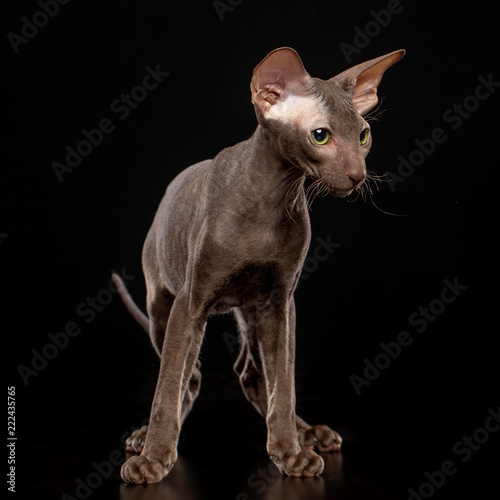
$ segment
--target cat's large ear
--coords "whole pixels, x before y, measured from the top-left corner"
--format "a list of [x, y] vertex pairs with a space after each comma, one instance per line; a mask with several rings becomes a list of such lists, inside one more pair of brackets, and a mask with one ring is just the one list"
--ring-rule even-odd
[[284, 101], [290, 93], [301, 95], [307, 94], [314, 87], [314, 83], [312, 79], [305, 69], [300, 58], [295, 50], [287, 47], [283, 47], [270, 52], [254, 69], [251, 82], [252, 102], [263, 112], [268, 110], [279, 101]]
[[350, 68], [331, 79], [336, 82], [352, 94], [353, 101], [359, 113], [363, 115], [375, 106], [378, 101], [377, 92], [377, 88], [385, 71], [404, 56], [405, 50], [401, 49]]

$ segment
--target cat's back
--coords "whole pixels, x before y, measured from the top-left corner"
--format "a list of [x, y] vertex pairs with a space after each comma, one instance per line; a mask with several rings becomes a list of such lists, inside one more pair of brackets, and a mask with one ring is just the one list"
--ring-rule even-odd
[[177, 175], [170, 183], [167, 187], [164, 198], [167, 200], [180, 194], [184, 196], [192, 191], [194, 187], [204, 180], [203, 178], [210, 168], [213, 161], [212, 159], [207, 159], [192, 165], [186, 168]]
[[161, 233], [171, 230], [178, 230], [190, 223], [203, 197], [202, 193], [203, 189], [204, 179], [212, 163], [213, 159], [208, 159], [192, 165], [179, 173], [169, 184], [157, 210], [148, 236], [151, 237], [155, 234], [157, 229], [161, 228]]

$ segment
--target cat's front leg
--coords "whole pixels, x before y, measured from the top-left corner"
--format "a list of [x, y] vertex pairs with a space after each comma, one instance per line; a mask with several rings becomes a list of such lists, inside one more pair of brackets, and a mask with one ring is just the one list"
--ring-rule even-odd
[[311, 449], [301, 450], [297, 435], [295, 411], [295, 394], [294, 373], [295, 351], [295, 312], [293, 300], [282, 304], [274, 310], [272, 315], [262, 317], [256, 329], [258, 343], [263, 366], [263, 372], [267, 382], [268, 394], [266, 421], [268, 430], [267, 450], [271, 458], [279, 470], [286, 475], [296, 477], [313, 477], [322, 473], [324, 466], [323, 459]]
[[170, 472], [177, 458], [177, 444], [181, 426], [181, 403], [184, 399], [198, 355], [204, 331], [206, 316], [190, 316], [187, 298], [180, 294], [175, 300], [171, 311], [161, 354], [161, 364], [146, 437], [141, 455], [131, 457], [122, 465], [121, 476], [125, 481], [137, 484], [150, 483], [157, 483]]

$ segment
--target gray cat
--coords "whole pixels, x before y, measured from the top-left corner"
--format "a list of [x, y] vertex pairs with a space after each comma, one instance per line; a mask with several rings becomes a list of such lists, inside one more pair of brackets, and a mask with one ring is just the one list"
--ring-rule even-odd
[[177, 444], [181, 426], [199, 392], [201, 377], [198, 356], [208, 315], [232, 310], [239, 326], [241, 349], [234, 367], [246, 397], [267, 421], [267, 450], [276, 467], [285, 475], [311, 477], [323, 472], [324, 461], [313, 449], [325, 452], [340, 450], [342, 439], [336, 432], [323, 425], [311, 426], [295, 414], [294, 360], [295, 356], [295, 311], [293, 295], [310, 242], [310, 224], [304, 184], [306, 178], [312, 179], [317, 189], [343, 198], [362, 186], [366, 178], [365, 158], [372, 143], [369, 123], [362, 117], [378, 103], [377, 88], [385, 71], [404, 56], [404, 50], [399, 50], [355, 66], [327, 81], [311, 77], [305, 70], [297, 53], [292, 48], [280, 48], [270, 53], [254, 70], [251, 85], [252, 99], [259, 125], [251, 138], [221, 151], [215, 158], [194, 165], [181, 172], [169, 185], [145, 241], [142, 260], [147, 289], [147, 318], [136, 306], [117, 275], [112, 276], [129, 310], [148, 332], [161, 361], [149, 425], [133, 433], [128, 440], [128, 450], [141, 454], [130, 457], [122, 466], [121, 476], [126, 481], [138, 484], [158, 482], [172, 469], [177, 457]]

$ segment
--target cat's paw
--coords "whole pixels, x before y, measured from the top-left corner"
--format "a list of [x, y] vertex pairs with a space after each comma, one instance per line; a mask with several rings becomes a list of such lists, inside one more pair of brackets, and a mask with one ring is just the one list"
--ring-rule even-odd
[[293, 477], [314, 477], [322, 473], [324, 468], [324, 460], [312, 450], [308, 449], [305, 449], [296, 454], [285, 454], [280, 457], [271, 455], [272, 460], [281, 473]]
[[150, 484], [157, 483], [164, 477], [165, 477], [174, 465], [175, 460], [168, 461], [165, 466], [160, 460], [149, 459], [143, 455], [137, 456], [138, 455], [130, 457], [122, 466], [120, 474], [123, 480], [130, 483], [141, 484], [145, 483]]
[[126, 440], [126, 452], [131, 453], [140, 454], [142, 451], [146, 437], [148, 426], [144, 425], [139, 429], [134, 430], [131, 434]]
[[342, 439], [340, 435], [327, 426], [323, 425], [316, 425], [306, 429], [299, 429], [298, 434], [299, 444], [303, 450], [318, 448], [317, 449], [321, 452], [339, 451], [342, 443]]

